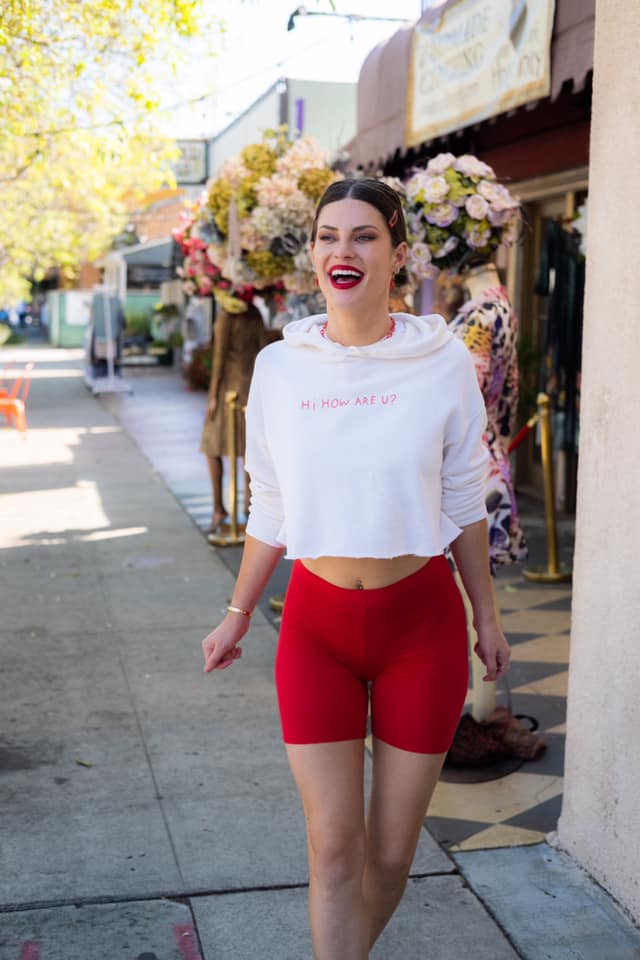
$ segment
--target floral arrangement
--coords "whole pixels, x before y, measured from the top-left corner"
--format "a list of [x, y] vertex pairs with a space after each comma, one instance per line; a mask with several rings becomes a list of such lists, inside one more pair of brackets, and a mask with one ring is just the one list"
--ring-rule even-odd
[[212, 263], [206, 252], [211, 233], [205, 206], [206, 194], [203, 194], [198, 201], [186, 203], [180, 215], [181, 225], [172, 230], [173, 239], [179, 244], [184, 259], [182, 266], [178, 268], [177, 273], [182, 278], [184, 292], [189, 296], [193, 295], [210, 296], [213, 292], [214, 284], [219, 283], [223, 280], [220, 269]]
[[316, 204], [326, 187], [339, 177], [329, 166], [324, 152], [311, 137], [303, 137], [291, 143], [286, 138], [286, 126], [274, 131], [266, 131], [263, 142], [246, 146], [238, 156], [228, 161], [208, 189], [206, 206], [215, 227], [215, 236], [205, 251], [210, 260], [229, 281], [234, 292], [245, 289], [269, 294], [276, 288], [283, 292], [302, 294], [314, 292], [313, 272], [308, 251], [308, 242]]
[[[209, 185], [205, 205], [214, 234], [205, 252], [211, 262], [230, 283], [223, 301], [243, 290], [268, 294], [276, 290], [301, 294], [314, 292], [313, 272], [308, 251], [308, 243], [316, 203], [328, 185], [340, 176], [329, 167], [325, 153], [311, 137], [303, 137], [291, 143], [286, 138], [286, 128], [267, 132], [262, 143], [249, 145], [224, 165], [218, 177]], [[220, 284], [213, 283], [214, 293], [220, 300]]]
[[472, 155], [455, 156], [449, 153], [442, 153], [430, 160], [425, 169], [416, 170], [404, 185], [409, 242], [408, 269], [413, 281], [434, 277], [444, 268], [449, 268], [474, 253], [481, 257], [491, 258], [499, 245], [512, 245], [519, 238], [521, 222], [520, 204], [498, 180], [492, 168]]

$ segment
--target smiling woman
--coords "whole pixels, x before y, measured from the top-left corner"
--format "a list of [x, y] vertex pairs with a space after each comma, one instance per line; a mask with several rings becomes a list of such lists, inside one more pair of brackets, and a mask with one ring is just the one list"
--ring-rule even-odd
[[[407, 257], [406, 229], [399, 194], [380, 181], [347, 179], [329, 185], [316, 207], [310, 254], [328, 312], [287, 324], [283, 339], [258, 354], [247, 407], [246, 467], [251, 477], [252, 498], [241, 569], [225, 619], [203, 642], [206, 672], [231, 666], [239, 657], [253, 610], [284, 549], [295, 562], [283, 612], [275, 669], [281, 723], [289, 761], [304, 806], [308, 834], [311, 928], [316, 960], [365, 959], [402, 897], [426, 810], [459, 719], [467, 688], [467, 641], [464, 608], [443, 551], [450, 544], [472, 604], [480, 656], [492, 681], [508, 669], [509, 649], [497, 623], [490, 578], [484, 496], [487, 455], [482, 439], [487, 417], [470, 355], [437, 315], [418, 317], [388, 311], [389, 292]], [[364, 818], [363, 762], [369, 704], [373, 746], [373, 781], [368, 813]]]
[[[316, 210], [311, 236], [312, 260], [321, 290], [327, 300], [328, 316], [325, 333], [337, 342], [354, 344], [371, 342], [389, 335], [392, 323], [388, 313], [386, 296], [398, 277], [401, 284], [404, 277], [403, 267], [407, 254], [407, 238], [404, 217], [399, 215], [395, 193], [385, 183], [369, 179], [337, 181], [326, 190]], [[350, 303], [359, 308], [348, 317], [336, 311]], [[347, 299], [339, 294], [357, 290], [357, 294]], [[350, 329], [339, 330], [345, 322]]]

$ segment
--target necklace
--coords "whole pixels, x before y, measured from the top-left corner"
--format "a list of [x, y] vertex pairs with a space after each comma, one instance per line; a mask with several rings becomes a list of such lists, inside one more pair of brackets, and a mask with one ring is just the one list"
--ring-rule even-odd
[[[383, 340], [389, 339], [393, 337], [396, 327], [396, 322], [394, 317], [390, 315], [389, 317], [390, 323], [390, 327], [387, 333], [377, 341], [373, 342], [379, 342]], [[327, 338], [327, 332], [328, 320], [321, 325], [320, 332], [321, 336]]]

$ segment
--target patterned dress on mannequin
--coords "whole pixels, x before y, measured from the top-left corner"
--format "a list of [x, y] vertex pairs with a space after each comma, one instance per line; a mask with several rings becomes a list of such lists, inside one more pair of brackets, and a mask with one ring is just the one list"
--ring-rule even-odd
[[526, 541], [520, 525], [507, 448], [514, 429], [518, 395], [517, 338], [518, 322], [505, 288], [500, 286], [488, 289], [462, 306], [450, 324], [451, 331], [463, 341], [473, 356], [478, 380], [486, 405], [488, 421], [485, 437], [491, 458], [486, 500], [488, 515], [491, 566], [494, 573], [497, 567], [526, 559], [527, 553]]

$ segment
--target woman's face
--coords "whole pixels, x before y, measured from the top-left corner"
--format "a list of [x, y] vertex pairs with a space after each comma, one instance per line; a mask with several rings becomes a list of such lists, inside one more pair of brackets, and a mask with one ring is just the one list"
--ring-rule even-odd
[[393, 275], [405, 262], [407, 246], [404, 242], [394, 248], [387, 224], [377, 208], [361, 200], [346, 198], [328, 204], [322, 209], [319, 217], [315, 241], [312, 245], [311, 256], [321, 290], [329, 305], [341, 307], [361, 306], [365, 308], [379, 304], [380, 300], [388, 301], [390, 281]]

